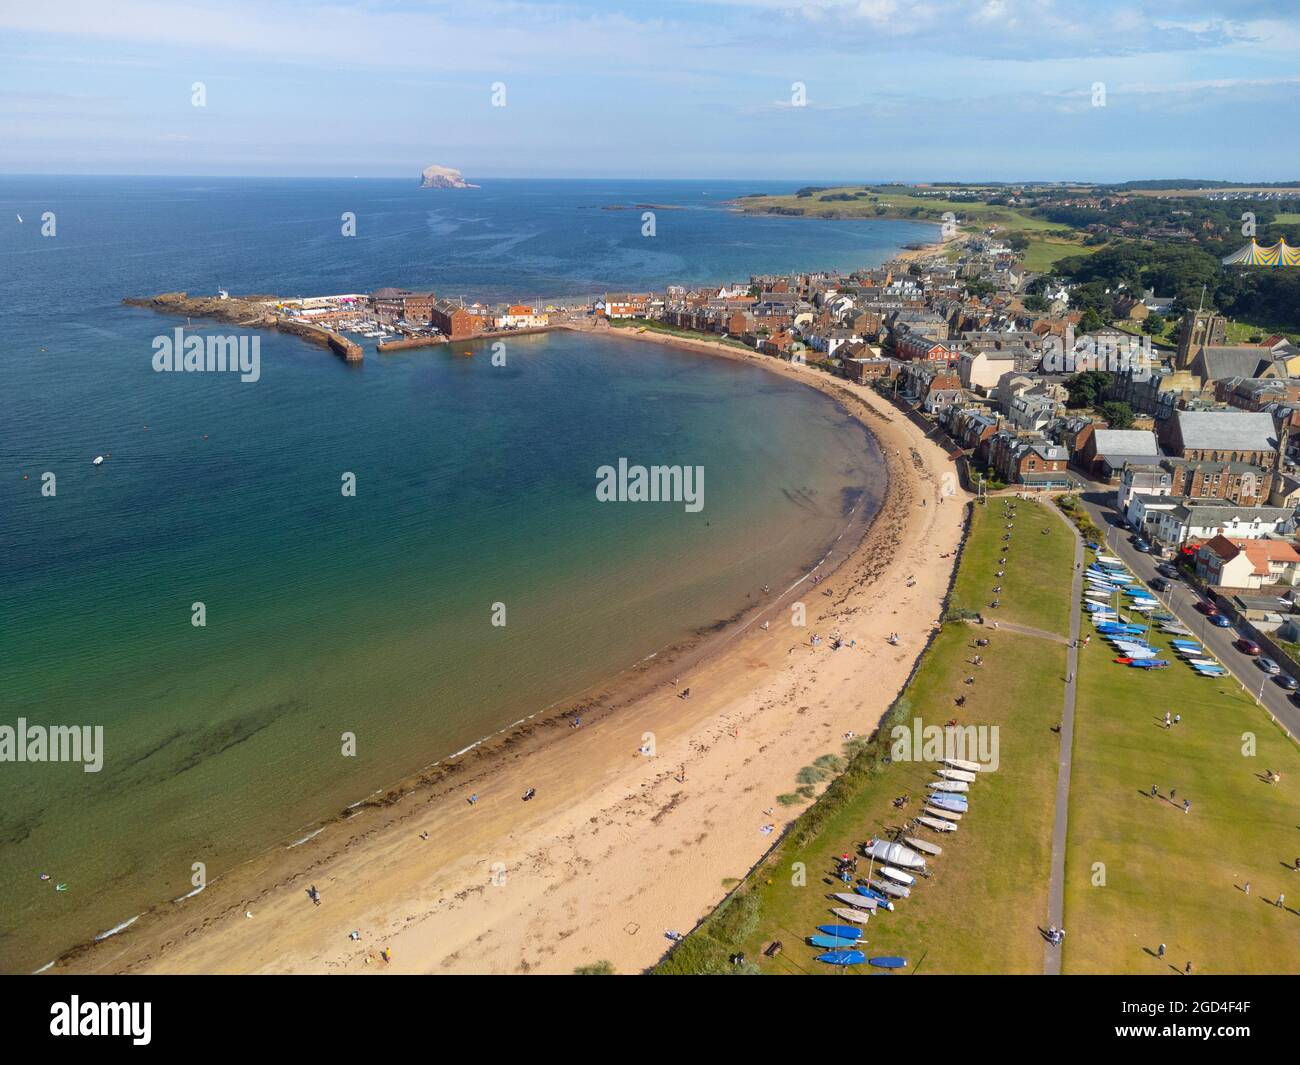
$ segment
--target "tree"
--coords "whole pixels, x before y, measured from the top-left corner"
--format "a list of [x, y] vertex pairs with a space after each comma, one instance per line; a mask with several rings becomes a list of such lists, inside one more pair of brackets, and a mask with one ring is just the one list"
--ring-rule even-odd
[[1093, 408], [1110, 383], [1111, 374], [1098, 370], [1090, 370], [1073, 375], [1064, 383], [1069, 395], [1067, 406], [1071, 408]]
[[1166, 326], [1166, 322], [1164, 318], [1157, 314], [1149, 314], [1142, 325], [1143, 331], [1150, 335], [1161, 335], [1165, 330]]
[[1088, 307], [1084, 309], [1081, 319], [1077, 328], [1077, 333], [1089, 333], [1105, 327], [1105, 321], [1099, 313], [1093, 307]]
[[1127, 403], [1120, 401], [1109, 401], [1101, 404], [1100, 411], [1112, 429], [1127, 429], [1131, 427], [1134, 421], [1134, 413], [1132, 409]]
[[1007, 240], [1008, 245], [1015, 251], [1022, 252], [1030, 246], [1030, 239], [1028, 235], [1022, 232], [1015, 232], [1010, 235]]

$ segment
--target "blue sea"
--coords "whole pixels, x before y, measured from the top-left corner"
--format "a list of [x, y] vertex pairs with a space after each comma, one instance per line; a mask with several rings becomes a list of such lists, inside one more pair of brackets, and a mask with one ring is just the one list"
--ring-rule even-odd
[[[103, 769], [89, 774], [78, 764], [0, 763], [0, 969], [26, 972], [159, 902], [187, 894], [195, 861], [215, 876], [410, 773], [744, 611], [764, 585], [784, 587], [825, 551], [854, 507], [872, 509], [885, 486], [872, 441], [823, 395], [750, 366], [632, 341], [563, 332], [509, 340], [504, 367], [481, 344], [377, 355], [355, 367], [288, 335], [260, 334], [261, 378], [153, 372], [153, 341], [182, 322], [122, 305], [123, 297], [168, 292], [303, 295], [366, 291], [389, 284], [489, 300], [551, 298], [747, 279], [750, 273], [870, 265], [933, 233], [931, 225], [741, 216], [723, 205], [737, 195], [793, 187], [709, 182], [485, 181], [482, 190], [426, 191], [404, 181], [0, 177], [0, 723], [103, 727]], [[619, 461], [703, 467], [704, 506], [597, 501], [596, 468]], [[636, 203], [660, 205], [648, 238]], [[341, 236], [346, 211], [356, 216], [356, 237]], [[340, 491], [344, 474], [356, 476], [355, 497]], [[356, 754], [341, 753], [344, 733], [356, 736]]]

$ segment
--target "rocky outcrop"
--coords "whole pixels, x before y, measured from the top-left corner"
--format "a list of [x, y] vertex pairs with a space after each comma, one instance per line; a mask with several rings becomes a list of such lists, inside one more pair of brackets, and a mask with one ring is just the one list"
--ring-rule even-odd
[[460, 171], [450, 168], [437, 165], [431, 165], [422, 171], [420, 189], [474, 189], [480, 186], [468, 183], [464, 180]]

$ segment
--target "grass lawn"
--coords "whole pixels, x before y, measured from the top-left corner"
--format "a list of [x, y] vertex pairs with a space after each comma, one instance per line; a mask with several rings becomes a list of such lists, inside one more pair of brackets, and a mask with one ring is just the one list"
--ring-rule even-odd
[[[932, 874], [890, 913], [881, 912], [863, 926], [867, 955], [899, 954], [910, 959], [909, 973], [1036, 973], [1042, 970], [1043, 942], [1036, 929], [1046, 914], [1058, 738], [1052, 730], [1062, 715], [1065, 644], [949, 622], [935, 639], [891, 721], [942, 726], [954, 716], [964, 725], [996, 726], [998, 769], [980, 774], [971, 791], [971, 808], [955, 833], [941, 835], [923, 827], [915, 833], [943, 847], [941, 856], [927, 860]], [[805, 942], [818, 924], [843, 923], [831, 913], [830, 893], [852, 889], [833, 878], [835, 858], [844, 852], [859, 855], [867, 837], [891, 834], [906, 818], [891, 802], [897, 795], [910, 795], [906, 817], [918, 813], [934, 763], [882, 760], [889, 747], [888, 728], [872, 744], [861, 743], [846, 773], [811, 807], [769, 859], [656, 970], [663, 973], [736, 972], [726, 959], [739, 950], [748, 957], [748, 972], [870, 975], [870, 967], [842, 970], [815, 962], [819, 950]], [[989, 582], [1004, 528], [1001, 499], [977, 510], [958, 581], [973, 588]], [[1020, 503], [1012, 555], [1019, 553], [1027, 571], [1038, 566], [1038, 554], [1054, 559], [1071, 536], [1057, 518], [1043, 512], [1057, 526], [1051, 536], [1039, 535], [1024, 515], [1037, 504]], [[1014, 600], [1032, 589], [1028, 578], [1003, 589], [1004, 609], [1047, 620], [1068, 616], [1068, 563], [1055, 603], [1019, 604]], [[982, 667], [971, 665], [975, 637], [989, 636]], [[762, 958], [763, 946], [778, 939], [785, 947], [777, 958]], [[963, 708], [953, 704], [958, 694], [967, 696]], [[973, 686], [962, 683], [967, 675], [977, 676]], [[863, 857], [858, 872], [865, 876], [868, 866]]]
[[[1300, 750], [1232, 679], [1203, 679], [1170, 653], [1171, 668], [1150, 673], [1113, 664], [1114, 650], [1095, 636], [1080, 655], [1066, 872], [1064, 970], [1069, 973], [1171, 973], [1192, 960], [1195, 973], [1300, 972], [1300, 875], [1289, 868], [1300, 852]], [[1182, 714], [1182, 722], [1168, 731], [1162, 725], [1165, 710]], [[1282, 772], [1282, 782], [1274, 786], [1263, 781], [1265, 768]], [[1095, 862], [1104, 864], [1105, 886], [1093, 886]], [[1256, 755], [1242, 754], [1247, 735], [1256, 737]], [[1287, 893], [1289, 910], [1270, 905], [1280, 892]], [[1162, 941], [1169, 950], [1164, 960], [1152, 956]], [[1151, 642], [1167, 650], [1166, 637], [1156, 634]], [[1181, 811], [1184, 796], [1192, 801], [1191, 813]], [[1154, 783], [1160, 797], [1149, 796]]]
[[1281, 212], [1274, 216], [1274, 223], [1279, 224], [1287, 224], [1300, 223], [1300, 213], [1294, 212]]
[[1104, 245], [1087, 246], [1072, 241], [1056, 239], [1036, 234], [1030, 234], [1030, 244], [1023, 254], [1024, 265], [1027, 270], [1035, 272], [1048, 272], [1058, 260], [1071, 256], [1090, 255], [1100, 250]]
[[[972, 537], [966, 547], [952, 598], [952, 608], [978, 611], [989, 620], [1015, 623], [1068, 636], [1071, 604], [1069, 592], [1075, 541], [1064, 523], [1045, 504], [1018, 500], [1013, 530], [1005, 530], [1002, 497], [991, 497], [988, 506], [976, 509]], [[995, 578], [1004, 533], [1013, 535], [1003, 578]], [[994, 610], [988, 605], [996, 597], [1001, 605]], [[1003, 592], [993, 594], [992, 587], [1000, 585]]]

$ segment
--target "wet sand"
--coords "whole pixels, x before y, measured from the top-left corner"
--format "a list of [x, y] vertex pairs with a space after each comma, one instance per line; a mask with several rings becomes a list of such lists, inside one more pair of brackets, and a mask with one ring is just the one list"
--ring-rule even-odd
[[[963, 529], [964, 499], [947, 456], [887, 402], [864, 388], [719, 343], [609, 329], [610, 339], [662, 343], [762, 365], [833, 395], [878, 441], [890, 472], [887, 494], [865, 537], [851, 523], [819, 571], [790, 590], [773, 589], [770, 600], [719, 630], [620, 677], [586, 699], [581, 728], [569, 728], [567, 712], [544, 715], [365, 803], [299, 845], [259, 856], [182, 903], [157, 908], [123, 934], [64, 958], [54, 971], [141, 972], [570, 972], [578, 965], [607, 960], [621, 973], [643, 971], [669, 948], [664, 930], [688, 931], [763, 854], [806, 805], [782, 806], [776, 795], [795, 790], [797, 770], [822, 753], [838, 753], [846, 733], [870, 734], [901, 687], [939, 617]], [[791, 625], [796, 601], [806, 605], [807, 627]], [[837, 630], [847, 645], [833, 651], [828, 635]], [[314, 906], [305, 892], [314, 883], [323, 901]]]

